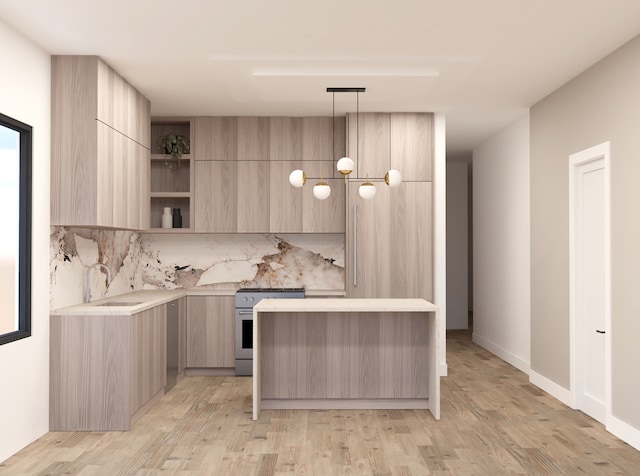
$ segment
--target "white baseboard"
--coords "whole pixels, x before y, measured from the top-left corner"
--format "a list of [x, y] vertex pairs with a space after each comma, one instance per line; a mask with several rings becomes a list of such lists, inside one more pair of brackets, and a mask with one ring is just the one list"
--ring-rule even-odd
[[611, 415], [608, 420], [606, 427], [607, 431], [613, 434], [636, 449], [640, 451], [640, 430]]
[[440, 365], [440, 376], [442, 377], [446, 377], [448, 374], [448, 364], [445, 362], [441, 362]]
[[532, 370], [529, 370], [529, 381], [555, 398], [572, 408], [574, 408], [572, 401], [571, 392], [563, 387]]
[[515, 355], [473, 332], [472, 337], [473, 342], [484, 348], [524, 373], [529, 374], [530, 368], [530, 363], [520, 357]]

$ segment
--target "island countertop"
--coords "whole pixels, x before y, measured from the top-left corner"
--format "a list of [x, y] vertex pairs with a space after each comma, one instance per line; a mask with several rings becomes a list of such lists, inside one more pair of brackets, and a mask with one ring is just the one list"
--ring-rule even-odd
[[439, 307], [423, 299], [326, 299], [264, 299], [253, 308], [253, 420], [258, 419], [261, 409], [343, 409], [348, 408], [429, 409], [436, 420], [440, 418], [440, 378], [438, 360], [440, 341]]
[[254, 312], [434, 312], [438, 310], [437, 306], [423, 299], [397, 299], [337, 298], [328, 298], [324, 299], [264, 299], [254, 306]]

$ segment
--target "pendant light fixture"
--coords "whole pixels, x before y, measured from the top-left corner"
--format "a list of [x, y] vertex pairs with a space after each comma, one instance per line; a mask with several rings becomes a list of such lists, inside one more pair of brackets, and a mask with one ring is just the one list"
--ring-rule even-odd
[[[345, 92], [356, 93], [356, 154], [359, 154], [359, 93], [366, 91], [366, 88], [342, 88], [330, 87], [325, 90], [332, 93], [332, 139], [331, 160], [333, 161], [335, 150], [335, 92]], [[355, 163], [350, 157], [344, 156], [337, 161], [336, 166], [337, 170], [345, 177], [345, 184], [348, 180], [348, 176], [355, 170]], [[322, 178], [313, 186], [313, 195], [320, 200], [325, 200], [331, 195], [331, 187]], [[366, 174], [366, 181], [359, 186], [358, 192], [361, 198], [366, 199], [372, 199], [376, 194], [376, 187]], [[402, 174], [397, 170], [391, 169], [386, 172], [384, 178], [384, 182], [390, 187], [395, 187], [401, 184], [402, 180]], [[307, 180], [307, 176], [303, 170], [298, 169], [291, 172], [289, 179], [292, 186], [299, 188], [304, 186]]]

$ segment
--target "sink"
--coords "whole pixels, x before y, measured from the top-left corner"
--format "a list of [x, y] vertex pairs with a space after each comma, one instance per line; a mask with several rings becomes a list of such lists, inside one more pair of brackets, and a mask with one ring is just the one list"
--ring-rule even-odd
[[144, 303], [144, 301], [138, 302], [127, 302], [109, 301], [111, 302], [99, 303], [95, 304], [95, 306], [113, 306], [126, 307], [130, 307], [138, 305]]

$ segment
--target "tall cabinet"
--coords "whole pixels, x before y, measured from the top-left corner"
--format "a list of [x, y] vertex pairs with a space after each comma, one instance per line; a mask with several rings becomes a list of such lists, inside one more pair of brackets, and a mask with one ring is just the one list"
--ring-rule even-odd
[[[348, 119], [348, 148], [350, 156], [356, 161], [356, 169], [348, 185], [346, 213], [346, 289], [348, 298], [422, 298], [433, 301], [433, 243], [432, 208], [433, 198], [432, 175], [433, 149], [433, 115], [426, 113], [365, 113], [358, 118], [350, 115]], [[366, 176], [376, 185], [377, 193], [373, 199], [365, 200], [358, 195], [358, 188]], [[384, 173], [391, 168], [397, 169], [403, 174], [403, 182], [399, 187], [391, 188], [384, 183]]]

